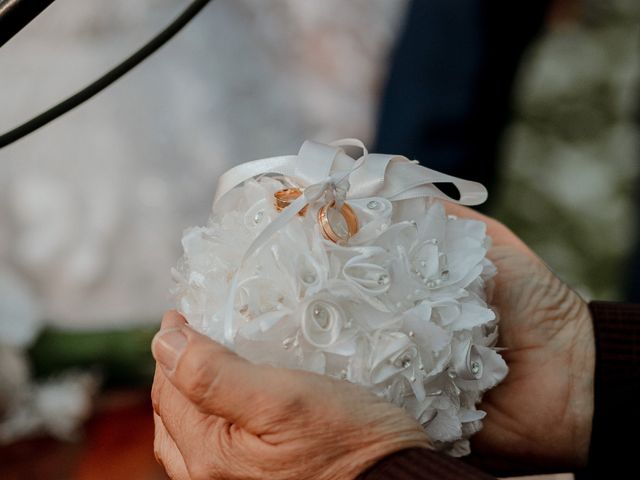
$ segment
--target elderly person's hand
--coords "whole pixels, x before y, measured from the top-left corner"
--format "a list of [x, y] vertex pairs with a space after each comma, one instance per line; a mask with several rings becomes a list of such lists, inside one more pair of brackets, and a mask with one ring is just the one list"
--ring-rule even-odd
[[447, 204], [448, 213], [484, 221], [494, 244], [487, 255], [497, 266], [492, 302], [499, 313], [500, 346], [507, 348], [501, 353], [511, 369], [505, 380], [486, 394], [479, 408], [487, 412], [482, 430], [472, 438], [472, 455], [474, 463], [495, 473], [522, 471], [540, 471], [541, 467], [548, 469], [573, 469], [586, 464], [590, 442], [594, 392], [595, 348], [592, 320], [587, 305], [580, 296], [553, 274], [540, 258], [504, 225], [465, 207]]
[[362, 387], [316, 374], [252, 364], [215, 342], [189, 328], [178, 313], [170, 312], [165, 315], [161, 329], [154, 339], [151, 349], [158, 363], [152, 394], [155, 417], [155, 453], [173, 480], [192, 479], [351, 479], [381, 458], [396, 451], [411, 447], [429, 447], [429, 442], [421, 427], [402, 410], [373, 395]]

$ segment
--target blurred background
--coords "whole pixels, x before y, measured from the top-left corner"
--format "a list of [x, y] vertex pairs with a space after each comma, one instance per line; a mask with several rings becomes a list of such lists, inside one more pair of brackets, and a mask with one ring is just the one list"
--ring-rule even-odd
[[[181, 255], [180, 239], [183, 228], [206, 223], [218, 175], [237, 163], [296, 151], [305, 139], [325, 141], [358, 136], [375, 151], [407, 155], [434, 169], [486, 183], [491, 201], [482, 209], [506, 223], [586, 298], [640, 301], [639, 177], [640, 5], [636, 0], [351, 0], [216, 0], [202, 11], [175, 39], [106, 91], [41, 130], [0, 151], [0, 446], [1, 478], [164, 478], [152, 457], [152, 425], [147, 397], [154, 368], [148, 345], [164, 310], [171, 307], [169, 270]], [[140, 46], [180, 12], [187, 0], [58, 0], [0, 50], [0, 131], [4, 132], [84, 86]]]

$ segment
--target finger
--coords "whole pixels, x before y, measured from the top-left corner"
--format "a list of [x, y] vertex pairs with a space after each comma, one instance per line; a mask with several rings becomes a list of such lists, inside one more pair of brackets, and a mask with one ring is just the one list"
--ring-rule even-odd
[[151, 395], [154, 414], [162, 419], [163, 426], [169, 433], [185, 460], [189, 461], [194, 456], [199, 454], [203, 439], [209, 435], [211, 424], [215, 421], [215, 417], [204, 414], [169, 382], [161, 366], [156, 366]]
[[204, 413], [178, 390], [167, 378], [161, 367], [156, 369], [156, 375], [152, 391], [154, 410], [162, 419], [164, 425], [187, 460], [189, 456], [185, 450], [186, 445], [194, 438], [202, 438], [208, 435], [218, 417], [212, 414]]
[[453, 203], [444, 201], [443, 203], [447, 214], [454, 215], [458, 217], [481, 221], [487, 225], [487, 234], [493, 239], [494, 245], [507, 245], [518, 248], [528, 254], [536, 256], [526, 244], [514, 233], [506, 226], [500, 222], [492, 218], [467, 207]]
[[156, 414], [160, 414], [160, 406], [159, 404], [162, 397], [162, 392], [166, 389], [165, 385], [168, 381], [163, 373], [162, 368], [156, 363], [153, 382], [151, 392], [151, 397], [153, 409]]
[[168, 310], [163, 316], [161, 325], [161, 329], [178, 328], [186, 324], [186, 320], [183, 315], [175, 310]]
[[183, 457], [181, 453], [178, 449], [173, 439], [166, 429], [160, 416], [154, 413], [155, 436], [154, 437], [154, 452], [156, 459], [162, 466], [172, 480], [191, 480]]
[[191, 476], [195, 478], [208, 478], [208, 475], [198, 475], [197, 472], [210, 472], [218, 471], [225, 464], [223, 451], [229, 447], [225, 440], [229, 431], [229, 422], [219, 417], [203, 413], [190, 401], [179, 392], [165, 377], [160, 367], [157, 374], [158, 380], [164, 380], [162, 387], [156, 390], [158, 416], [182, 457]]
[[[160, 329], [163, 330], [182, 327], [186, 324], [186, 319], [180, 313], [175, 310], [168, 310], [163, 316]], [[154, 409], [157, 413], [155, 398], [154, 400], [154, 392], [159, 389], [166, 379], [163, 375], [158, 375], [159, 370], [156, 364], [156, 369], [152, 389], [152, 398]]]
[[264, 409], [280, 403], [284, 394], [290, 393], [290, 389], [284, 388], [281, 376], [277, 376], [276, 370], [253, 364], [241, 358], [223, 346], [185, 326], [177, 329], [161, 330], [152, 341], [152, 350], [155, 358], [161, 364], [166, 377], [177, 390], [197, 406], [201, 411], [218, 416], [251, 430], [251, 419], [256, 412], [256, 408]]

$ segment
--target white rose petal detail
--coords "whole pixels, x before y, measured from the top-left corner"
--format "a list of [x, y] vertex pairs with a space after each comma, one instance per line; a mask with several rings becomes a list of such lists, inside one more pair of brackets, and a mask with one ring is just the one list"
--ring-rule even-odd
[[372, 355], [371, 362], [371, 379], [372, 383], [377, 384], [384, 382], [401, 372], [414, 370], [419, 359], [417, 346], [412, 342], [408, 336], [398, 332], [392, 332], [380, 338]]
[[332, 302], [320, 299], [313, 299], [307, 303], [302, 312], [301, 327], [301, 331], [305, 339], [313, 346], [320, 349], [329, 347], [337, 341], [343, 328], [345, 315], [342, 309], [336, 304]]
[[348, 260], [345, 264], [343, 270], [344, 277], [365, 293], [371, 296], [377, 296], [386, 292], [389, 288], [391, 281], [389, 270], [383, 266], [373, 263], [368, 256], [357, 256]]
[[[431, 184], [441, 181], [454, 183], [461, 194], [460, 204], [478, 204], [484, 197], [484, 187], [430, 170], [398, 155], [363, 154], [358, 160], [350, 157], [338, 146], [306, 143], [297, 155], [260, 160], [238, 166], [221, 176], [211, 218], [206, 226], [186, 229], [181, 240], [184, 254], [172, 272], [176, 305], [194, 328], [233, 349], [251, 361], [316, 372], [363, 385], [377, 395], [401, 407], [420, 422], [438, 449], [453, 456], [469, 452], [468, 438], [480, 429], [485, 413], [476, 409], [483, 393], [503, 380], [509, 369], [495, 347], [498, 337], [498, 314], [486, 303], [496, 267], [485, 257], [491, 242], [483, 222], [449, 217], [439, 199], [451, 200]], [[331, 202], [347, 204], [357, 217], [357, 232], [345, 241], [332, 243], [318, 221], [318, 211]], [[304, 193], [285, 208], [275, 209], [275, 192], [295, 187]], [[364, 148], [359, 141], [351, 139], [342, 144]]]

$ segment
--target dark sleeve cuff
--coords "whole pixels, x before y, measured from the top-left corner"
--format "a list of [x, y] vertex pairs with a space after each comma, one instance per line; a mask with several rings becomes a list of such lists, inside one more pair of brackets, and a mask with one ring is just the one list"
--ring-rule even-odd
[[640, 305], [608, 302], [592, 302], [589, 306], [593, 321], [596, 350], [596, 360], [594, 394], [594, 412], [589, 457], [589, 478], [623, 478], [627, 469], [631, 467], [637, 456], [637, 437], [640, 426], [640, 408], [637, 404], [640, 392]]
[[495, 480], [495, 477], [490, 476], [459, 460], [434, 451], [420, 448], [413, 448], [400, 451], [385, 457], [358, 477], [358, 480], [426, 480], [436, 479], [441, 480], [457, 479], [480, 480]]
[[[589, 304], [594, 326], [596, 346], [596, 379], [602, 387], [624, 390], [632, 386], [631, 380], [639, 378], [640, 360], [640, 304], [631, 304], [597, 301]], [[597, 394], [605, 392], [596, 391]]]

